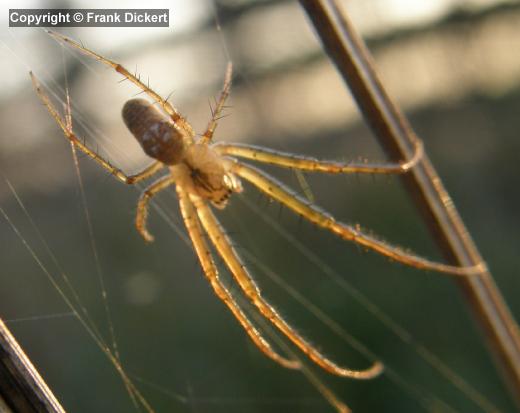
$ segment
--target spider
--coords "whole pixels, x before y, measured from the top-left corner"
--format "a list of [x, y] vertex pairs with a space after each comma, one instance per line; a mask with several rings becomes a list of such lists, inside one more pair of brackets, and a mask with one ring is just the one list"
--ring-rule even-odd
[[[239, 158], [305, 171], [328, 173], [404, 174], [422, 160], [423, 148], [421, 141], [417, 138], [413, 157], [398, 164], [358, 164], [329, 161], [242, 144], [213, 143], [213, 136], [230, 90], [232, 75], [232, 64], [228, 64], [223, 87], [208, 125], [203, 135], [197, 138], [191, 125], [171, 104], [121, 65], [102, 56], [58, 33], [48, 32], [51, 36], [112, 68], [133, 83], [152, 99], [153, 103], [137, 97], [126, 102], [122, 110], [123, 120], [146, 154], [156, 160], [136, 175], [128, 175], [111, 164], [85, 145], [73, 131], [70, 113], [63, 118], [56, 109], [34, 75], [30, 73], [36, 93], [71, 143], [124, 183], [133, 184], [145, 180], [166, 167], [169, 173], [157, 179], [143, 191], [138, 201], [135, 224], [138, 231], [147, 242], [154, 241], [146, 226], [149, 202], [159, 192], [171, 186], [175, 186], [183, 220], [204, 274], [217, 295], [226, 305], [257, 347], [267, 356], [284, 367], [297, 370], [302, 366], [299, 361], [285, 357], [276, 351], [253, 324], [220, 278], [205, 233], [242, 291], [262, 316], [270, 322], [311, 360], [325, 370], [333, 374], [358, 379], [371, 379], [383, 371], [382, 363], [377, 361], [363, 371], [343, 367], [328, 358], [298, 333], [264, 297], [210, 207], [225, 208], [231, 195], [243, 191], [241, 179], [247, 181], [269, 196], [316, 225], [333, 233], [345, 240], [352, 241], [398, 262], [421, 269], [462, 276], [477, 274], [483, 270], [484, 263], [473, 267], [457, 267], [425, 259], [379, 240], [355, 227], [344, 224], [262, 171], [243, 162]], [[155, 103], [159, 104], [164, 113], [156, 107]]]

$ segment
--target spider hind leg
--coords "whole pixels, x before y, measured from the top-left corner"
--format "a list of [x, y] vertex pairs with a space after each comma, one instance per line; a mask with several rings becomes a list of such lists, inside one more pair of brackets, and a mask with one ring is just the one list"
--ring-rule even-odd
[[312, 361], [325, 370], [335, 375], [357, 379], [368, 379], [378, 376], [383, 370], [383, 365], [378, 361], [374, 362], [369, 368], [362, 370], [355, 370], [339, 366], [321, 353], [318, 349], [308, 342], [290, 325], [280, 315], [262, 296], [260, 290], [241, 261], [230, 240], [221, 227], [218, 221], [205, 201], [199, 197], [191, 196], [191, 200], [194, 205], [200, 221], [209, 238], [229, 269], [233, 277], [245, 295], [264, 317], [268, 320]]
[[221, 281], [216, 266], [214, 262], [208, 245], [203, 235], [202, 229], [198, 220], [193, 203], [191, 202], [187, 193], [177, 186], [177, 191], [181, 213], [196, 254], [197, 255], [204, 274], [210, 283], [217, 297], [223, 301], [245, 330], [254, 343], [265, 355], [285, 368], [294, 369], [298, 369], [301, 367], [298, 361], [288, 359], [278, 354], [264, 338], [259, 330], [257, 330], [246, 315], [239, 306], [230, 291]]

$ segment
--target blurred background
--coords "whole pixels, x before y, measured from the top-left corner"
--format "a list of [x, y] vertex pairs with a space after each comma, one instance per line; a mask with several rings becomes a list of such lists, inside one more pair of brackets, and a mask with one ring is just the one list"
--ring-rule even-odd
[[[123, 186], [89, 160], [79, 156], [86, 201], [84, 205], [69, 145], [34, 93], [27, 72], [33, 70], [61, 110], [69, 86], [75, 130], [91, 147], [131, 174], [149, 162], [120, 119], [121, 105], [139, 91], [111, 70], [69, 48], [64, 48], [41, 29], [8, 28], [7, 8], [117, 8], [102, 1], [36, 1], [4, 2], [0, 33], [0, 125], [0, 206], [45, 267], [65, 289], [60, 273], [64, 272], [104, 338], [111, 341], [99, 273], [103, 279], [113, 327], [123, 366], [156, 412], [322, 412], [334, 411], [302, 374], [285, 370], [260, 354], [205, 280], [190, 245], [185, 242], [174, 191], [166, 191], [158, 197], [149, 222], [157, 242], [146, 246], [132, 225], [139, 188]], [[311, 371], [356, 412], [516, 411], [454, 280], [395, 264], [315, 228], [247, 186], [219, 216], [238, 246], [266, 296], [294, 326], [333, 359], [354, 369], [368, 366], [371, 354], [385, 362], [388, 373], [374, 380], [361, 382], [333, 377], [310, 365]], [[519, 1], [449, 0], [426, 2], [399, 0], [344, 0], [346, 11], [369, 45], [387, 90], [407, 113], [517, 319], [520, 315], [518, 265], [519, 234], [520, 120], [520, 5]], [[200, 1], [149, 1], [145, 7], [170, 9], [170, 28], [96, 28], [57, 29], [139, 74], [181, 111], [201, 134], [210, 118], [209, 104], [221, 88], [227, 60], [234, 62], [235, 74], [229, 109], [217, 128], [216, 140], [250, 143], [323, 158], [376, 161], [386, 159], [358, 112], [347, 89], [323, 52], [297, 1], [204, 0]], [[3, 216], [0, 220], [0, 313], [66, 409], [75, 412], [127, 412], [136, 410], [116, 370], [99, 349]], [[440, 261], [440, 253], [397, 178], [389, 176], [305, 176], [315, 202], [346, 223], [356, 223], [391, 242]], [[301, 176], [271, 168], [265, 169], [302, 193]], [[440, 373], [441, 362], [424, 361], [433, 354], [450, 370], [448, 375]], [[303, 304], [290, 295], [292, 287], [309, 301]], [[453, 373], [468, 383], [472, 390], [461, 390]], [[326, 315], [340, 327], [339, 334], [327, 323]], [[142, 8], [142, 2], [130, 1], [124, 7]], [[89, 213], [93, 237], [85, 218], [85, 208]], [[364, 344], [358, 350], [349, 335]], [[17, 196], [23, 201], [29, 215], [19, 206]], [[310, 303], [325, 315], [316, 316]], [[224, 268], [222, 277], [232, 285]]]

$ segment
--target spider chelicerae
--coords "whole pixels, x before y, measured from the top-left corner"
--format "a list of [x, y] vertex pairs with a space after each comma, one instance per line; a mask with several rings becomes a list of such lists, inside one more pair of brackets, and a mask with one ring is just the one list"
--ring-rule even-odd
[[[381, 373], [384, 367], [377, 361], [365, 370], [354, 370], [340, 366], [328, 358], [306, 340], [267, 302], [215, 216], [210, 205], [220, 209], [225, 208], [231, 194], [242, 192], [241, 178], [304, 218], [346, 240], [352, 241], [398, 262], [421, 269], [459, 276], [478, 274], [484, 269], [484, 264], [471, 267], [457, 267], [429, 260], [377, 239], [355, 227], [344, 224], [262, 171], [242, 162], [240, 158], [303, 171], [329, 173], [404, 174], [422, 160], [423, 148], [420, 139], [416, 140], [414, 154], [410, 159], [397, 164], [360, 164], [329, 161], [242, 144], [214, 143], [213, 136], [230, 90], [232, 75], [232, 65], [228, 64], [223, 88], [204, 134], [197, 138], [191, 125], [170, 103], [122, 66], [57, 33], [48, 32], [54, 37], [112, 68], [133, 83], [152, 99], [153, 103], [137, 98], [127, 101], [122, 109], [123, 120], [146, 154], [156, 161], [136, 175], [127, 175], [87, 147], [73, 131], [70, 111], [64, 118], [60, 115], [32, 72], [31, 77], [37, 94], [70, 142], [125, 184], [134, 184], [150, 177], [164, 168], [168, 168], [169, 173], [159, 178], [144, 190], [139, 198], [135, 223], [138, 231], [146, 241], [154, 240], [146, 226], [149, 202], [156, 194], [172, 185], [176, 188], [181, 214], [204, 273], [217, 295], [227, 306], [259, 349], [266, 355], [286, 368], [297, 369], [301, 367], [300, 361], [282, 356], [272, 347], [238, 304], [233, 295], [220, 279], [205, 233], [242, 291], [263, 317], [268, 320], [312, 361], [332, 374], [359, 379], [369, 379]], [[156, 108], [157, 102], [165, 113]]]

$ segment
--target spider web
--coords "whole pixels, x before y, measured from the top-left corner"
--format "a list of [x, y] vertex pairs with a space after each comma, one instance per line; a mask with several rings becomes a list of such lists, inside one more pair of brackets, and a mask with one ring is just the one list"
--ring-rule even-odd
[[[299, 412], [334, 411], [317, 390], [332, 391], [355, 411], [476, 411], [506, 411], [505, 396], [463, 310], [450, 280], [395, 265], [338, 240], [291, 215], [250, 188], [219, 215], [266, 295], [299, 330], [322, 350], [344, 364], [363, 369], [372, 355], [386, 363], [387, 374], [371, 382], [355, 382], [330, 376], [310, 366], [307, 376], [281, 369], [259, 353], [211, 291], [201, 273], [182, 228], [173, 192], [158, 197], [151, 223], [158, 242], [146, 247], [131, 227], [137, 193], [105, 176], [95, 165], [79, 160], [79, 170], [56, 128], [37, 105], [35, 97], [27, 89], [36, 121], [46, 139], [25, 159], [29, 172], [12, 173], [8, 167], [2, 171], [7, 200], [2, 202], [3, 224], [5, 275], [2, 279], [2, 310], [15, 333], [67, 409], [74, 411], [145, 411], [78, 319], [88, 317], [114, 356], [117, 342], [120, 364], [154, 411]], [[353, 121], [339, 129], [334, 119], [355, 119], [348, 110], [319, 122], [308, 106], [320, 106], [321, 101], [306, 102], [302, 82], [328, 70], [328, 62], [316, 54], [300, 61], [294, 56], [261, 64], [249, 57], [231, 34], [242, 22], [228, 10], [210, 8], [207, 23], [196, 30], [207, 43], [170, 46], [166, 39], [156, 53], [138, 51], [146, 47], [145, 41], [126, 48], [125, 62], [139, 62], [138, 72], [149, 73], [152, 87], [163, 83], [162, 76], [175, 77], [173, 102], [201, 131], [210, 115], [206, 99], [218, 91], [226, 60], [231, 58], [238, 68], [229, 117], [217, 128], [217, 138], [243, 139], [289, 151], [331, 158], [351, 154], [361, 154], [375, 160], [382, 158], [364, 125]], [[136, 90], [116, 82], [118, 76], [87, 60], [54, 44], [42, 56], [28, 57], [27, 44], [15, 34], [10, 49], [15, 67], [28, 67], [41, 75], [57, 102], [66, 103], [63, 72], [68, 72], [75, 126], [94, 148], [128, 172], [144, 161], [122, 127], [106, 122]], [[395, 178], [305, 176], [313, 197], [340, 219], [375, 229], [387, 239], [431, 256], [437, 253]], [[197, 51], [186, 66], [191, 69], [198, 59], [209, 65], [183, 87], [181, 61], [194, 46]], [[278, 110], [289, 94], [300, 94], [302, 105], [294, 112], [273, 115], [264, 104], [269, 101]], [[57, 278], [67, 300], [80, 299], [81, 305], [71, 312], [43, 272]], [[262, 6], [247, 23], [267, 24], [269, 15], [288, 13]], [[296, 188], [301, 178], [266, 167], [268, 171]], [[275, 344], [285, 349], [286, 343], [259, 318], [257, 322]], [[61, 70], [43, 69], [48, 62], [57, 63]], [[104, 104], [102, 114], [92, 114], [93, 107]], [[173, 68], [166, 73], [155, 69], [157, 64]], [[316, 81], [321, 90], [328, 84]], [[227, 276], [228, 286], [238, 294]], [[171, 90], [158, 90], [165, 97]]]

